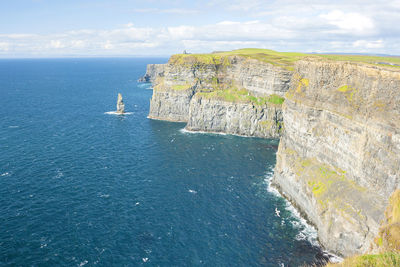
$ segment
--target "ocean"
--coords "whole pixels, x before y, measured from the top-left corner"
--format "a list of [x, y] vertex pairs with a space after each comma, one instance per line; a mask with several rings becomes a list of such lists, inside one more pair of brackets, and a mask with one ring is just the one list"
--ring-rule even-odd
[[[146, 64], [167, 62], [166, 58], [88, 58], [84, 59], [0, 59], [0, 266], [234, 266], [300, 266], [313, 263], [321, 251], [316, 242], [316, 231], [301, 219], [291, 205], [269, 186], [278, 145], [276, 140], [187, 132], [183, 130], [185, 124], [151, 120], [147, 118], [152, 91], [150, 84], [136, 82], [145, 72]], [[116, 110], [117, 93], [123, 94], [127, 115], [117, 115], [106, 113]]]

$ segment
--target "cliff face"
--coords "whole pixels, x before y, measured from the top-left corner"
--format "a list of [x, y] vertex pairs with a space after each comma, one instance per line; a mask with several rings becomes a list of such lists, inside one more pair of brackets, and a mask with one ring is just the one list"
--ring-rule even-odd
[[149, 82], [153, 83], [158, 77], [162, 77], [164, 72], [164, 64], [149, 64], [147, 65], [146, 74], [137, 81], [142, 82]]
[[[188, 55], [171, 57], [168, 64], [148, 67], [146, 80], [154, 82], [149, 118], [187, 122], [186, 129], [196, 131], [220, 132], [241, 135], [263, 137], [281, 137], [278, 151], [274, 177], [274, 183], [286, 197], [290, 199], [318, 229], [320, 241], [329, 250], [345, 256], [363, 253], [377, 247], [397, 247], [400, 233], [398, 220], [385, 219], [384, 213], [390, 195], [400, 186], [400, 70], [359, 63], [341, 62], [303, 55], [301, 61], [296, 55], [268, 54], [261, 55], [257, 53], [243, 56]], [[397, 214], [398, 209], [392, 208], [389, 214]], [[294, 68], [289, 63], [297, 61]], [[391, 199], [398, 199], [398, 193]]]
[[345, 256], [367, 251], [378, 232], [389, 195], [399, 186], [400, 170], [400, 79], [399, 71], [361, 64], [308, 59], [297, 62], [290, 90], [286, 93], [286, 98], [283, 108], [283, 118], [285, 129], [278, 150], [274, 181], [281, 189], [284, 194], [294, 202], [318, 228], [320, 240], [325, 247]]
[[206, 61], [193, 57], [187, 56], [183, 59], [173, 56], [168, 63], [154, 71], [155, 67], [148, 67], [147, 80], [153, 81], [154, 85], [153, 95], [150, 104], [149, 118], [173, 121], [189, 122], [186, 129], [196, 131], [221, 132], [248, 136], [269, 137], [279, 137], [282, 130], [281, 104], [283, 100], [282, 96], [288, 90], [291, 77], [291, 71], [256, 60], [237, 56], [224, 57], [223, 59]]
[[232, 103], [205, 97], [200, 94], [196, 94], [191, 101], [189, 111], [189, 120], [186, 129], [193, 131], [201, 131], [218, 132], [239, 135], [263, 137], [279, 138], [282, 128], [282, 114], [280, 105], [274, 105], [256, 106], [250, 103]]

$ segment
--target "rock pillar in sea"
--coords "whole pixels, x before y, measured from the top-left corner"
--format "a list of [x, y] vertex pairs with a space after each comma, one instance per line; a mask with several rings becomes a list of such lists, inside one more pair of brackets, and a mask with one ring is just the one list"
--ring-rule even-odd
[[117, 107], [117, 113], [121, 113], [121, 114], [125, 112], [124, 110], [125, 106], [123, 101], [122, 96], [119, 92], [118, 94]]

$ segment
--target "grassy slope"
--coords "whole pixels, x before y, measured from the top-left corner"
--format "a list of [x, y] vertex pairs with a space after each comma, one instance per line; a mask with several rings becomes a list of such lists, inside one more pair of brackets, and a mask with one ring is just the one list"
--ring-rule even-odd
[[329, 264], [325, 267], [391, 267], [400, 266], [400, 254], [396, 253], [389, 252], [385, 253], [372, 255], [371, 254], [351, 257], [350, 258], [346, 258], [342, 263], [336, 264]]
[[393, 66], [389, 64], [393, 64], [400, 65], [400, 57], [385, 57], [361, 55], [334, 55], [312, 54], [289, 52], [279, 52], [267, 49], [247, 48], [230, 51], [213, 53], [209, 54], [181, 54], [173, 55], [170, 60], [170, 63], [185, 64], [185, 63], [190, 64], [200, 63], [207, 64], [229, 64], [229, 60], [227, 58], [235, 55], [258, 60], [272, 64], [289, 70], [293, 70], [293, 66], [295, 62], [305, 57], [315, 57], [338, 61], [344, 61], [359, 62], [382, 66], [399, 69], [400, 66]]

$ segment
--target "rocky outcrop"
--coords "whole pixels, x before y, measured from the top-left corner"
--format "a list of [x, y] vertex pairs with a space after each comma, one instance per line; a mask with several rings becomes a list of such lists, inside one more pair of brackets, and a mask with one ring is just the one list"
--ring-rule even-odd
[[125, 113], [125, 107], [122, 96], [119, 92], [118, 94], [117, 105], [117, 110], [116, 112], [121, 114]]
[[399, 186], [400, 172], [400, 89], [400, 71], [362, 64], [330, 61], [310, 58], [298, 62], [283, 108], [283, 118], [285, 129], [278, 150], [274, 181], [284, 194], [296, 204], [317, 227], [321, 243], [328, 249], [345, 256], [365, 252], [370, 249], [371, 243], [378, 232], [389, 195]]
[[150, 101], [150, 109], [149, 113], [148, 118], [154, 119], [171, 121], [180, 122], [187, 122], [188, 120], [190, 101], [194, 93], [194, 89], [191, 88], [183, 90], [175, 90], [170, 88], [166, 88], [161, 85], [154, 86], [153, 95]]
[[[149, 118], [173, 121], [188, 122], [187, 130], [199, 131], [220, 132], [249, 136], [270, 137], [274, 138], [279, 137], [282, 128], [280, 102], [279, 104], [262, 100], [272, 95], [279, 98], [289, 89], [291, 71], [258, 60], [237, 56], [228, 56], [218, 60], [214, 59], [209, 62], [205, 62], [195, 57], [187, 56], [183, 58], [178, 56], [172, 56], [168, 63], [154, 71], [154, 67], [150, 64], [145, 77], [157, 77], [153, 82], [154, 86], [153, 95], [150, 102]], [[204, 98], [204, 94], [218, 91], [225, 96], [209, 95]], [[154, 78], [145, 78], [149, 80]], [[162, 73], [158, 70], [162, 69]], [[260, 99], [262, 103], [258, 103]]]
[[204, 131], [249, 136], [279, 138], [281, 132], [283, 128], [282, 121], [282, 114], [280, 105], [255, 105], [251, 103], [234, 103], [205, 97], [200, 94], [196, 94], [191, 101], [189, 111], [189, 118], [186, 129], [193, 131]]
[[138, 79], [138, 82], [155, 82], [155, 81], [158, 77], [162, 77], [164, 74], [164, 64], [148, 64], [147, 66], [146, 73], [144, 76]]
[[260, 96], [275, 94], [283, 96], [289, 88], [292, 75], [292, 71], [291, 70], [280, 67], [254, 59], [248, 59], [237, 56], [231, 58], [231, 64], [227, 67], [223, 76], [226, 77], [222, 82], [228, 81], [234, 81], [239, 86], [246, 89], [255, 95]]

